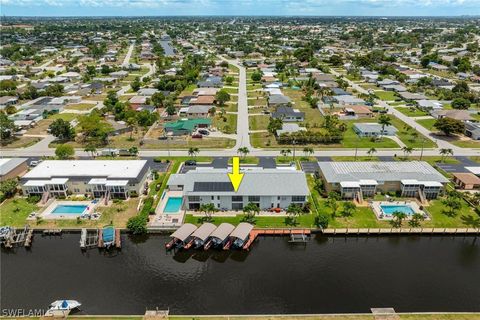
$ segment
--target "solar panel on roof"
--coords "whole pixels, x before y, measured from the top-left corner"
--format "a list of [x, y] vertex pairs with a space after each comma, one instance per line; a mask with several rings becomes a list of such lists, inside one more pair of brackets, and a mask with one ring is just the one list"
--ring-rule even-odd
[[193, 190], [194, 192], [198, 191], [202, 192], [206, 191], [209, 192], [213, 191], [224, 192], [229, 192], [234, 191], [233, 187], [231, 183], [232, 182], [196, 182], [195, 181]]

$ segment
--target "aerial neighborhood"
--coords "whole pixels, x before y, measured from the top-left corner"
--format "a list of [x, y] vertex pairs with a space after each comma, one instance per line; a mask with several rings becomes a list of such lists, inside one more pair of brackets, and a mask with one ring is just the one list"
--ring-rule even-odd
[[[109, 224], [136, 234], [156, 230], [175, 230], [210, 223], [215, 225], [248, 223], [253, 228], [299, 228], [319, 230], [430, 228], [455, 228], [465, 230], [479, 228], [480, 180], [480, 27], [477, 19], [416, 20], [376, 19], [374, 26], [368, 21], [293, 20], [281, 17], [255, 21], [221, 18], [183, 20], [117, 19], [113, 25], [94, 25], [88, 19], [26, 20], [5, 19], [1, 26], [0, 74], [1, 141], [1, 216], [3, 225], [18, 227], [25, 225], [35, 228], [88, 228]], [[229, 174], [240, 176], [237, 187]]]

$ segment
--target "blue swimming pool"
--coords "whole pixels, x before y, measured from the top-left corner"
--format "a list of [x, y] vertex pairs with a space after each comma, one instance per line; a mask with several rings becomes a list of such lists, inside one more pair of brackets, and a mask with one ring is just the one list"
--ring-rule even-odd
[[50, 213], [53, 215], [80, 215], [86, 210], [88, 206], [86, 205], [57, 205], [55, 209]]
[[395, 212], [400, 212], [404, 213], [408, 215], [412, 215], [416, 212], [412, 209], [412, 207], [408, 205], [380, 205], [380, 207], [384, 215], [390, 216]]
[[182, 203], [182, 198], [180, 197], [169, 197], [163, 211], [165, 213], [175, 213], [179, 211], [181, 207]]

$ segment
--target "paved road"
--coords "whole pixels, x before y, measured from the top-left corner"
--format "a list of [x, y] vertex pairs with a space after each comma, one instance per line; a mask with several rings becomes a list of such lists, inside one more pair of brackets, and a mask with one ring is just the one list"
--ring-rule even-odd
[[235, 66], [239, 69], [239, 82], [238, 101], [237, 124], [237, 138], [235, 147], [232, 149], [237, 150], [242, 147], [246, 147], [250, 150], [254, 149], [250, 143], [248, 111], [248, 105], [246, 83], [246, 70], [244, 66], [236, 60], [230, 60], [220, 57], [222, 59]]
[[133, 52], [135, 45], [136, 44], [132, 43], [129, 48], [122, 64], [122, 66], [128, 66], [129, 62]]

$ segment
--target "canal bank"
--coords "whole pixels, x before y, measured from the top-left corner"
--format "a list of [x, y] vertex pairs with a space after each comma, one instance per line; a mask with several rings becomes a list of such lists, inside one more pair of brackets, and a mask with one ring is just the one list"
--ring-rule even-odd
[[96, 249], [85, 251], [79, 249], [79, 233], [65, 233], [60, 236], [36, 236], [31, 249], [21, 248], [1, 252], [1, 276], [2, 308], [16, 308], [29, 309], [44, 308], [54, 300], [65, 298], [79, 300], [82, 304], [81, 314], [119, 314], [144, 314], [146, 310], [169, 309], [171, 314], [308, 314], [331, 313], [368, 313], [372, 307], [393, 307], [398, 312], [420, 312], [437, 311], [452, 312], [480, 312], [480, 249], [477, 238], [472, 236], [428, 236], [328, 237], [317, 234], [306, 246], [289, 244], [287, 237], [259, 237], [250, 251], [200, 251], [196, 250], [168, 252], [163, 249], [168, 237], [164, 235], [149, 235], [138, 237], [122, 234], [122, 249], [109, 251]]

